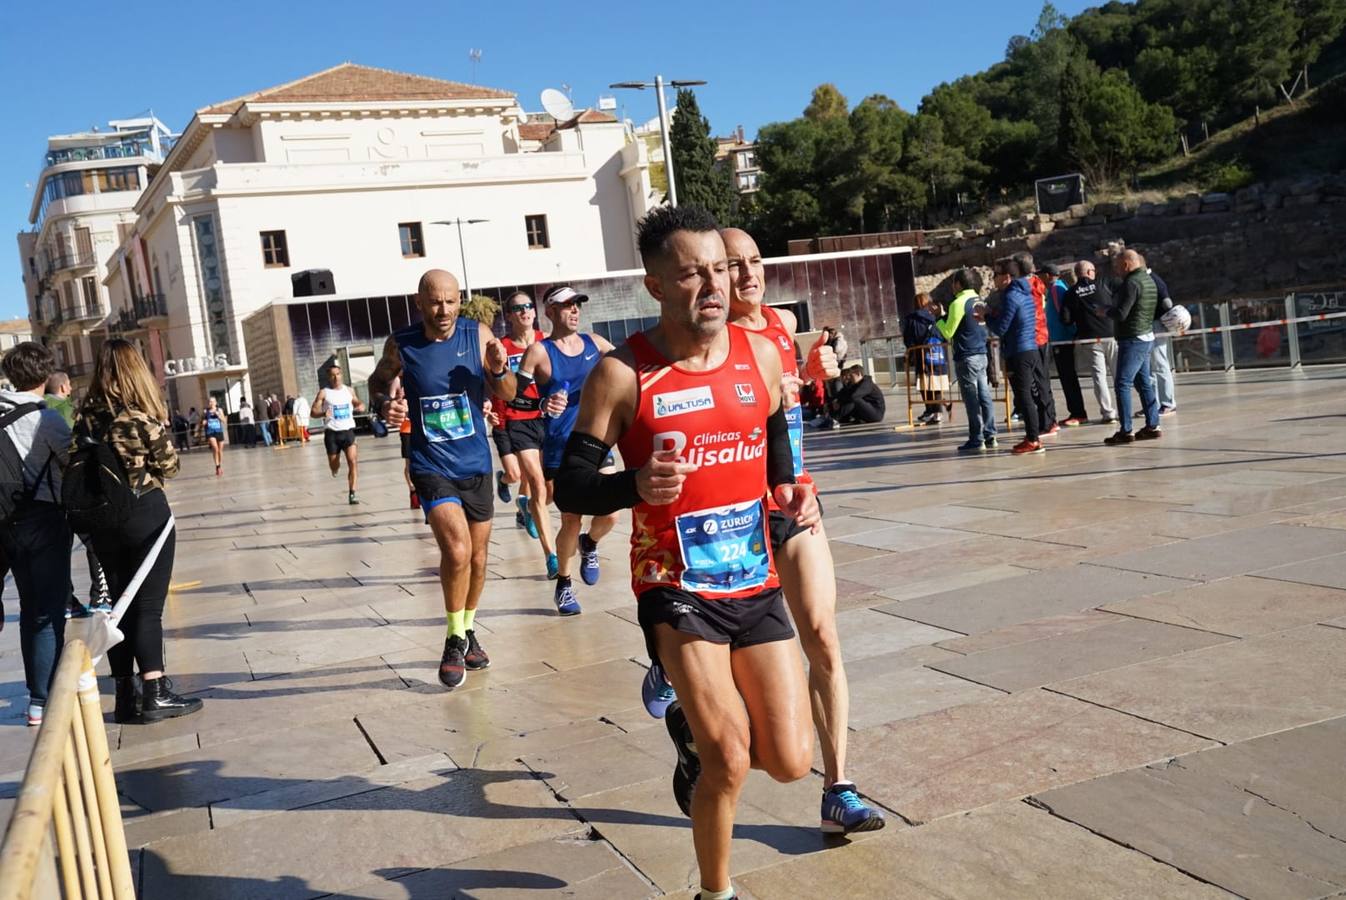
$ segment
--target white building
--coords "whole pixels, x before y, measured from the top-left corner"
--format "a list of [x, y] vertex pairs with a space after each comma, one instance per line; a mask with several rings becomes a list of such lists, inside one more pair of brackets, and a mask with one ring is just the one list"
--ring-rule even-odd
[[[220, 395], [231, 412], [249, 389], [241, 320], [268, 304], [295, 296], [294, 277], [308, 270], [329, 270], [338, 296], [351, 298], [411, 293], [420, 275], [431, 266], [448, 269], [470, 284], [532, 283], [637, 266], [635, 223], [652, 203], [645, 145], [627, 141], [623, 127], [608, 114], [587, 110], [565, 124], [530, 124], [514, 93], [347, 63], [296, 81], [198, 110], [135, 206], [136, 224], [111, 261], [106, 281], [116, 306], [134, 311], [137, 300], [163, 295], [168, 317], [160, 371], [174, 406], [200, 406], [208, 392]], [[457, 227], [435, 224], [437, 219], [485, 219], [462, 227], [462, 255]]]
[[30, 321], [35, 335], [47, 342], [78, 388], [87, 381], [100, 337], [110, 327], [139, 326], [132, 317], [109, 319], [111, 308], [103, 282], [113, 252], [129, 233], [135, 220], [133, 205], [173, 144], [174, 136], [153, 116], [112, 121], [109, 130], [50, 136], [29, 214], [30, 229], [17, 235]]

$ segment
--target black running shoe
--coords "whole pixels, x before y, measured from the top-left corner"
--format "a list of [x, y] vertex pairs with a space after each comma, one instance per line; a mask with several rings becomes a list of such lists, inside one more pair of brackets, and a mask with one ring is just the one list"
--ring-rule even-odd
[[465, 679], [466, 667], [465, 655], [467, 648], [467, 641], [462, 637], [454, 635], [447, 638], [439, 667], [439, 678], [442, 684], [451, 690], [463, 684]]
[[675, 702], [668, 707], [665, 718], [667, 730], [674, 743], [678, 755], [678, 759], [673, 778], [673, 788], [675, 799], [684, 815], [690, 816], [691, 804], [694, 788], [701, 771], [701, 766], [694, 739], [685, 715], [679, 702]]
[[482, 647], [473, 629], [468, 629], [466, 633], [467, 643], [467, 649], [464, 655], [465, 664], [467, 669], [474, 670], [487, 669], [491, 663], [489, 657]]

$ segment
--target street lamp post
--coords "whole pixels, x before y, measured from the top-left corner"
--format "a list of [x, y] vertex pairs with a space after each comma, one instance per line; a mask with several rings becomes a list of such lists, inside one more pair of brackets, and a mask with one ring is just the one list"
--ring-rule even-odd
[[434, 221], [430, 224], [451, 225], [457, 228], [458, 241], [460, 246], [460, 258], [463, 274], [463, 293], [465, 301], [470, 301], [471, 297], [462, 230], [462, 226], [489, 222], [489, 219], [474, 218], [468, 219], [457, 218], [450, 220], [440, 220]]
[[[652, 86], [656, 91], [665, 168], [668, 185], [668, 198], [671, 206], [677, 206], [676, 184], [673, 164], [669, 131], [669, 122], [664, 91], [665, 83], [661, 75], [656, 75], [654, 82], [637, 82], [633, 81], [610, 84], [611, 89], [634, 89], [641, 90]], [[671, 80], [668, 85], [677, 88], [705, 85], [705, 80]]]

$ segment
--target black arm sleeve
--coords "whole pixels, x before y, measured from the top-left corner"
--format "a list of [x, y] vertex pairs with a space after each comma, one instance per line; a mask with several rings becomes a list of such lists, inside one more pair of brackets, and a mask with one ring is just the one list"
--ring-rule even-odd
[[641, 500], [636, 486], [636, 470], [631, 469], [608, 475], [600, 474], [599, 470], [611, 448], [595, 437], [584, 433], [572, 432], [565, 448], [562, 463], [554, 482], [556, 506], [564, 512], [582, 515], [607, 515], [636, 505]]
[[778, 485], [795, 483], [793, 456], [791, 451], [788, 430], [788, 424], [783, 405], [767, 419], [767, 435], [766, 462], [768, 486], [773, 489]]
[[525, 392], [534, 382], [533, 378], [520, 372], [516, 372], [516, 392], [514, 398], [508, 401], [507, 405], [514, 409], [524, 411], [531, 411], [539, 409], [541, 404], [540, 397], [525, 397]]

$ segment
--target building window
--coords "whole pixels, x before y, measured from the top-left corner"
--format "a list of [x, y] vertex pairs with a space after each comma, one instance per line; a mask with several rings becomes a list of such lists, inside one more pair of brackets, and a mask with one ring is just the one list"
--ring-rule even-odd
[[545, 249], [550, 247], [547, 224], [547, 219], [545, 215], [527, 215], [525, 221], [529, 249]]
[[265, 267], [289, 267], [288, 251], [285, 230], [261, 232], [261, 239]]
[[402, 256], [406, 258], [425, 257], [423, 238], [422, 225], [419, 221], [409, 223], [400, 223], [398, 227]]
[[753, 168], [755, 164], [755, 156], [753, 151], [749, 150], [737, 152], [738, 169], [743, 170]]
[[100, 306], [98, 298], [96, 279], [93, 277], [84, 277], [81, 281], [83, 298], [86, 311], [91, 314], [96, 313], [100, 310]]
[[740, 173], [737, 179], [738, 187], [740, 191], [749, 191], [756, 190], [758, 186], [758, 172]]

